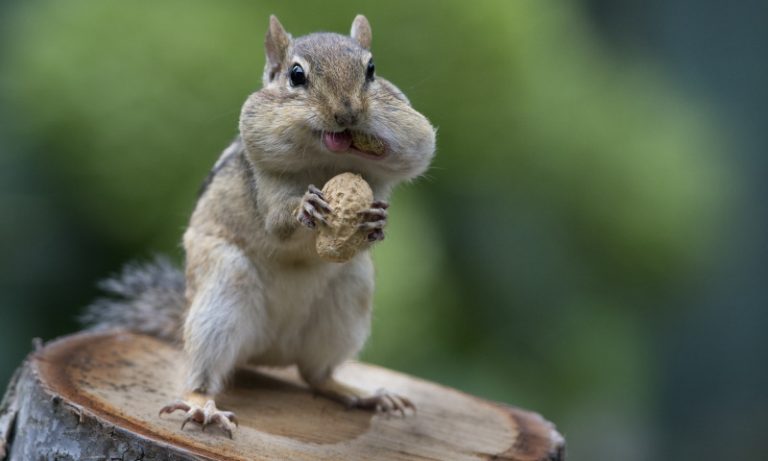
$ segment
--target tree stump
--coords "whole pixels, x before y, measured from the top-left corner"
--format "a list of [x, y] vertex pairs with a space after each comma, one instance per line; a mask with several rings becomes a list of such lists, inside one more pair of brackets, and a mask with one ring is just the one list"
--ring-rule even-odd
[[452, 460], [474, 459], [527, 461], [564, 460], [564, 441], [553, 425], [534, 413], [480, 399], [449, 388], [375, 366], [352, 362], [342, 365], [336, 375], [343, 382], [374, 391], [382, 387], [408, 397], [418, 406], [418, 413], [404, 418], [380, 416], [363, 410], [348, 410], [339, 404], [313, 395], [299, 380], [296, 371], [255, 368], [240, 369], [219, 402], [221, 408], [235, 411], [240, 423], [232, 441], [214, 427], [203, 432], [191, 423], [181, 431], [182, 413], [158, 417], [159, 408], [178, 397], [181, 351], [150, 337], [112, 331], [108, 333], [83, 333], [59, 339], [32, 353], [15, 375], [0, 408], [0, 449], [12, 460], [337, 460]]

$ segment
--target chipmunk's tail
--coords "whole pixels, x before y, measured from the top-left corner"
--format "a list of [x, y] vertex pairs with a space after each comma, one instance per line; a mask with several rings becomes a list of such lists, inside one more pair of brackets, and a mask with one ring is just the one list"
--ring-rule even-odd
[[87, 328], [93, 330], [102, 330], [118, 328], [150, 335], [169, 341], [178, 341], [181, 336], [181, 327], [185, 303], [185, 285], [184, 274], [165, 257], [159, 256], [147, 263], [130, 263], [125, 266], [120, 274], [100, 282], [99, 287], [108, 295], [98, 299], [90, 305], [79, 319]]

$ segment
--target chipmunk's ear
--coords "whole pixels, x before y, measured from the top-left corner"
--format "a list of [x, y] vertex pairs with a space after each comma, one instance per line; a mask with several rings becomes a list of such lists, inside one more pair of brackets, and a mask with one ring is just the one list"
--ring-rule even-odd
[[286, 56], [286, 54], [291, 43], [291, 36], [285, 30], [275, 15], [270, 15], [270, 21], [269, 28], [266, 35], [265, 44], [266, 55], [267, 59], [265, 76], [269, 81], [273, 80], [276, 75], [280, 71], [280, 67]]
[[362, 15], [357, 15], [353, 21], [350, 35], [355, 40], [365, 49], [370, 49], [372, 38], [372, 33], [370, 25], [366, 17]]

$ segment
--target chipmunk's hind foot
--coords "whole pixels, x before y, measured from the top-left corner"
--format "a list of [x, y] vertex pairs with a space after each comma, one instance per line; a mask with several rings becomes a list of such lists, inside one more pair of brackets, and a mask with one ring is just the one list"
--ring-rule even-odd
[[405, 417], [410, 409], [411, 413], [416, 413], [416, 406], [408, 399], [402, 396], [389, 392], [384, 389], [380, 389], [376, 394], [366, 397], [359, 397], [354, 401], [353, 406], [360, 408], [373, 410], [386, 416], [400, 416]]
[[341, 383], [332, 378], [328, 378], [327, 380], [310, 385], [314, 391], [329, 398], [340, 402], [350, 408], [358, 408], [371, 410], [389, 417], [394, 416], [406, 417], [409, 413], [416, 414], [416, 407], [412, 401], [404, 397], [390, 392], [384, 389], [379, 390], [373, 394]]
[[187, 423], [193, 423], [199, 425], [203, 432], [209, 425], [214, 425], [218, 427], [231, 439], [233, 438], [233, 433], [237, 425], [237, 420], [234, 413], [230, 411], [224, 411], [217, 409], [214, 400], [210, 399], [201, 406], [197, 403], [180, 400], [165, 406], [160, 411], [158, 415], [169, 414], [179, 410], [186, 412], [186, 416], [181, 425], [182, 431]]

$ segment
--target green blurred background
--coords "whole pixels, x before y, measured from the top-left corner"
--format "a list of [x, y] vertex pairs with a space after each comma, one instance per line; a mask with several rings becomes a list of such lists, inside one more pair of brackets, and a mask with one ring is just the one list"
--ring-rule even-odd
[[378, 286], [373, 334], [362, 358], [489, 397], [540, 411], [566, 435], [572, 460], [756, 459], [768, 452], [768, 350], [766, 302], [766, 160], [768, 7], [757, 0], [728, 4], [711, 0], [454, 1], [324, 2], [233, 1], [27, 2], [8, 0], [0, 4], [0, 233], [0, 380], [5, 382], [38, 336], [48, 339], [77, 330], [75, 315], [98, 294], [93, 284], [129, 260], [166, 252], [181, 262], [180, 237], [202, 179], [236, 131], [238, 111], [247, 94], [259, 88], [267, 17], [274, 12], [295, 36], [318, 30], [348, 31], [354, 14], [364, 12], [372, 23], [377, 72], [396, 83], [438, 128], [438, 156], [425, 178], [399, 189], [393, 198], [388, 239], [375, 248]]

